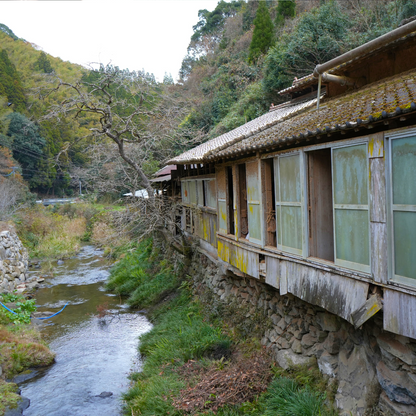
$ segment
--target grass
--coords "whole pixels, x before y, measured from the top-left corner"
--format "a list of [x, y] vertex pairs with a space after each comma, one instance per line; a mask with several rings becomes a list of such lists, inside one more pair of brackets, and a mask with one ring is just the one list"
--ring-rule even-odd
[[29, 327], [28, 322], [30, 322], [30, 312], [35, 310], [34, 301], [30, 300], [24, 300], [20, 295], [8, 294], [0, 295], [2, 302], [14, 302], [16, 307], [12, 309], [18, 314], [16, 315], [11, 313], [0, 307], [0, 366], [2, 370], [2, 374], [0, 380], [0, 414], [3, 414], [6, 407], [15, 408], [20, 397], [16, 392], [17, 386], [12, 383], [6, 383], [3, 379], [10, 379], [19, 373], [33, 367], [40, 367], [50, 365], [54, 360], [54, 355], [44, 343], [41, 339], [39, 332]]
[[19, 212], [15, 219], [17, 232], [24, 245], [28, 250], [31, 258], [40, 258], [44, 260], [50, 260], [70, 257], [78, 252], [82, 241], [90, 241], [105, 248], [106, 253], [114, 256], [119, 255], [135, 246], [129, 235], [120, 236], [114, 230], [112, 214], [126, 209], [121, 206], [108, 206], [84, 203], [69, 204], [49, 206], [37, 205], [29, 209]]
[[18, 387], [15, 383], [6, 383], [5, 381], [0, 379], [0, 413], [2, 416], [5, 412], [6, 408], [12, 409], [17, 407], [18, 403], [21, 399], [21, 397], [18, 393], [17, 395]]
[[[150, 239], [141, 242], [135, 252], [127, 255], [113, 267], [107, 287], [119, 294], [128, 296], [128, 303], [141, 308], [150, 308], [150, 317], [154, 324], [152, 330], [141, 337], [139, 350], [144, 360], [142, 371], [131, 375], [132, 384], [130, 390], [124, 395], [126, 415], [139, 416], [167, 415], [174, 416], [188, 414], [173, 405], [177, 399], [203, 379], [203, 374], [207, 374], [208, 370], [217, 369], [220, 376], [230, 364], [228, 360], [213, 358], [212, 352], [219, 349], [223, 351], [239, 350], [247, 352], [238, 354], [239, 360], [250, 360], [253, 350], [260, 348], [259, 344], [249, 340], [234, 340], [232, 328], [228, 328], [219, 315], [204, 316], [202, 305], [192, 295], [187, 280], [179, 277], [183, 272], [179, 266], [168, 261], [169, 255], [160, 248]], [[245, 415], [264, 416], [331, 416], [335, 414], [326, 407], [326, 384], [318, 369], [298, 367], [287, 370], [276, 368], [269, 369], [274, 377], [267, 391], [252, 401], [233, 406], [227, 405], [214, 410], [207, 409], [191, 414], [200, 415], [241, 416]], [[190, 375], [182, 370], [194, 362], [198, 370]]]

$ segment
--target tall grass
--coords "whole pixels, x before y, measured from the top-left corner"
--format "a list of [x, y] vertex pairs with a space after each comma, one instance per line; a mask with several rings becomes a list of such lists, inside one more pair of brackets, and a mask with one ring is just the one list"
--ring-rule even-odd
[[29, 210], [22, 211], [16, 221], [18, 235], [29, 250], [30, 256], [50, 259], [64, 257], [68, 257], [76, 253], [80, 247], [80, 241], [86, 230], [86, 219], [83, 217], [71, 218], [65, 215], [61, 215], [41, 206], [37, 206]]
[[[201, 368], [216, 364], [210, 358], [212, 352], [219, 348], [229, 351], [233, 343], [241, 343], [241, 340], [233, 340], [223, 330], [225, 326], [221, 319], [204, 316], [202, 307], [193, 297], [186, 280], [181, 280], [175, 267], [167, 260], [168, 254], [150, 239], [141, 242], [135, 252], [127, 255], [113, 267], [107, 287], [122, 295], [126, 295], [130, 304], [140, 308], [151, 307], [150, 317], [154, 324], [151, 331], [141, 336], [139, 350], [144, 360], [142, 371], [131, 375], [132, 385], [130, 389], [124, 396], [126, 404], [125, 415], [144, 416], [162, 415], [177, 416], [186, 414], [174, 407], [172, 403], [190, 384], [197, 382], [198, 375], [193, 374], [190, 380], [181, 373], [182, 366], [190, 360], [198, 361]], [[274, 369], [275, 377], [267, 392], [252, 403], [244, 403], [240, 406], [220, 408], [214, 413], [208, 410], [200, 414], [227, 416], [328, 416], [333, 415], [325, 408], [325, 384], [318, 370], [300, 368], [287, 371]], [[316, 390], [313, 386], [318, 386], [320, 390]]]

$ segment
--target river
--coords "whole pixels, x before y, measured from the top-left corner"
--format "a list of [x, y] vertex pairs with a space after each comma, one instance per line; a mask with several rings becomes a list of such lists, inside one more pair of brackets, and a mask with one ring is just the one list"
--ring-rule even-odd
[[116, 416], [122, 413], [122, 395], [129, 387], [128, 374], [132, 371], [140, 371], [141, 360], [137, 350], [138, 336], [150, 330], [151, 324], [142, 313], [129, 310], [119, 297], [104, 290], [104, 284], [109, 274], [109, 264], [103, 257], [102, 251], [92, 246], [84, 246], [78, 255], [56, 266], [53, 278], [46, 279], [45, 286], [36, 292], [36, 301], [39, 311], [59, 311], [68, 301], [68, 305], [61, 314], [42, 322], [40, 329], [45, 340], [56, 354], [56, 362], [48, 368], [37, 371], [36, 376], [19, 384], [23, 395], [31, 400], [30, 407], [24, 411], [24, 416]]

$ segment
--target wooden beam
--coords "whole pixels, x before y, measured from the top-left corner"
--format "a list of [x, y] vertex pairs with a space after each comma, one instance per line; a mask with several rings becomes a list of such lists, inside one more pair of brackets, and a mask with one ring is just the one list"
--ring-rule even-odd
[[353, 323], [356, 328], [358, 328], [362, 325], [379, 311], [383, 308], [382, 298], [377, 294], [371, 296], [362, 306], [351, 314], [351, 318]]

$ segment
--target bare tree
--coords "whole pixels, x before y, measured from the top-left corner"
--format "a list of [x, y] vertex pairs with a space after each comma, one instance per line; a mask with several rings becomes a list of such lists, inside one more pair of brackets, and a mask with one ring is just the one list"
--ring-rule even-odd
[[15, 213], [29, 205], [25, 198], [27, 191], [26, 187], [22, 183], [21, 181], [13, 177], [9, 178], [5, 178], [0, 176], [0, 221], [6, 221], [10, 219]]
[[[151, 165], [172, 156], [173, 147], [180, 151], [187, 147], [178, 131], [178, 125], [188, 112], [187, 103], [180, 100], [173, 87], [156, 83], [153, 77], [143, 73], [123, 71], [110, 66], [91, 72], [77, 83], [70, 83], [58, 78], [56, 86], [43, 95], [60, 94], [65, 90], [65, 99], [57, 104], [52, 104], [44, 119], [64, 120], [71, 116], [88, 128], [88, 134], [84, 136], [85, 150], [91, 162], [86, 168], [73, 169], [73, 176], [77, 179], [82, 178], [85, 183], [93, 183], [95, 189], [112, 190], [128, 189], [134, 194], [135, 190], [142, 188], [147, 190], [148, 198], [136, 198], [134, 207], [125, 214], [130, 218], [119, 218], [119, 229], [133, 227], [140, 228], [143, 234], [156, 230], [161, 231], [166, 236], [166, 221], [173, 216], [167, 214], [167, 200], [156, 193], [150, 181]], [[70, 150], [68, 145], [62, 152]], [[170, 206], [169, 212], [175, 209]]]

